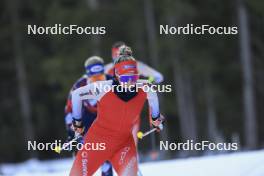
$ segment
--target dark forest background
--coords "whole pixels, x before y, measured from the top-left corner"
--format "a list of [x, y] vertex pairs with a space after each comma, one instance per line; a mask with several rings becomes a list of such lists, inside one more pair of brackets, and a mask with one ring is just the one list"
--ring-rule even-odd
[[[83, 64], [86, 58], [96, 54], [102, 57], [107, 62], [111, 62], [111, 46], [115, 41], [124, 40], [134, 51], [135, 58], [152, 66], [164, 74], [165, 80], [163, 84], [173, 84], [173, 92], [161, 94], [161, 108], [167, 118], [166, 128], [160, 135], [156, 135], [156, 147], [153, 143], [153, 137], [140, 143], [139, 149], [146, 157], [150, 150], [158, 147], [158, 139], [167, 140], [172, 142], [192, 139], [196, 141], [207, 140], [214, 142], [240, 142], [240, 150], [260, 149], [264, 147], [264, 53], [264, 1], [256, 0], [206, 0], [202, 1], [188, 0], [135, 0], [131, 1], [115, 0], [1, 0], [0, 4], [0, 59], [0, 162], [17, 162], [33, 157], [44, 159], [58, 157], [54, 152], [27, 152], [27, 140], [36, 140], [40, 142], [52, 142], [56, 139], [66, 139], [64, 120], [64, 107], [68, 92], [72, 84], [84, 73]], [[167, 24], [177, 26], [184, 26], [189, 23], [197, 25], [207, 24], [215, 26], [239, 26], [239, 35], [159, 35], [159, 24]], [[107, 34], [102, 36], [80, 35], [27, 35], [27, 25], [52, 26], [57, 23], [64, 25], [76, 24], [80, 26], [106, 26]], [[173, 152], [159, 153], [159, 159], [209, 154], [205, 152]], [[147, 120], [143, 120], [142, 130], [148, 130]]]

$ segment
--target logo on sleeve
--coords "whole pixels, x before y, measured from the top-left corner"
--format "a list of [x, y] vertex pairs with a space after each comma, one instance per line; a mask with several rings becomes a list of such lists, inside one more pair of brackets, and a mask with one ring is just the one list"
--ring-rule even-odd
[[88, 95], [93, 95], [93, 93], [90, 89], [88, 92], [81, 93], [80, 96], [81, 97]]
[[98, 93], [100, 93], [99, 88], [96, 87], [95, 94], [96, 96], [100, 94]]

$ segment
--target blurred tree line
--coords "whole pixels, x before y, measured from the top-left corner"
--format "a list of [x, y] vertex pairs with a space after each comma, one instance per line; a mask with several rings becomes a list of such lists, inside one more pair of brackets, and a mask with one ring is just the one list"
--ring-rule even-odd
[[[247, 1], [233, 0], [207, 0], [203, 1], [185, 0], [143, 0], [126, 1], [116, 0], [37, 0], [2, 0], [0, 4], [0, 37], [2, 45], [0, 51], [1, 102], [0, 135], [0, 162], [22, 161], [33, 155], [43, 159], [57, 156], [52, 152], [45, 152], [31, 153], [27, 151], [27, 144], [26, 140], [31, 139], [40, 142], [52, 142], [56, 139], [65, 139], [64, 116], [64, 106], [70, 88], [77, 78], [83, 74], [83, 64], [86, 58], [92, 55], [97, 54], [104, 58], [107, 63], [111, 61], [110, 49], [113, 42], [120, 40], [124, 41], [133, 48], [136, 58], [154, 67], [163, 73], [165, 77], [165, 84], [173, 84], [173, 93], [162, 93], [161, 108], [167, 118], [166, 131], [160, 135], [162, 139], [174, 142], [192, 139], [196, 141], [209, 139], [214, 142], [224, 142], [239, 141], [242, 149], [253, 149], [263, 147], [264, 143], [263, 115], [264, 97], [264, 51], [264, 2], [256, 0]], [[239, 35], [222, 36], [218, 35], [159, 35], [159, 24], [167, 24], [177, 26], [184, 26], [189, 23], [197, 25], [208, 24], [215, 26], [239, 26]], [[106, 26], [107, 34], [103, 36], [75, 35], [27, 35], [27, 24], [35, 24], [41, 26], [52, 26], [57, 23], [64, 25], [76, 24], [80, 26]], [[149, 138], [146, 143], [139, 145], [145, 152], [150, 144]], [[177, 156], [177, 152], [171, 152], [170, 158]]]

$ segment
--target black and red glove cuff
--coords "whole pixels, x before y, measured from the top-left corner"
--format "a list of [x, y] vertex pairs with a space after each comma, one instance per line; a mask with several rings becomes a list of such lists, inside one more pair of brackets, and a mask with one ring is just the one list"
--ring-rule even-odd
[[73, 118], [72, 123], [73, 127], [78, 128], [83, 128], [84, 127], [83, 123], [81, 119], [77, 119]]

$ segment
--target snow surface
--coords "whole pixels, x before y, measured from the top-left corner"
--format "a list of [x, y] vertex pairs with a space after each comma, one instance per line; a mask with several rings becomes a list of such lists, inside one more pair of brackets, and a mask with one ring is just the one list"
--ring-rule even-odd
[[[259, 151], [248, 152], [244, 152], [229, 154], [224, 154], [212, 156], [190, 158], [184, 159], [179, 159], [163, 161], [149, 162], [140, 164], [140, 169], [144, 176], [264, 176], [264, 149]], [[31, 160], [18, 164], [4, 164], [0, 166], [0, 176], [2, 171], [4, 176], [64, 176], [68, 175], [70, 169], [73, 161], [72, 159], [61, 159], [59, 160], [51, 160], [47, 161]], [[99, 171], [94, 175], [100, 175]]]

